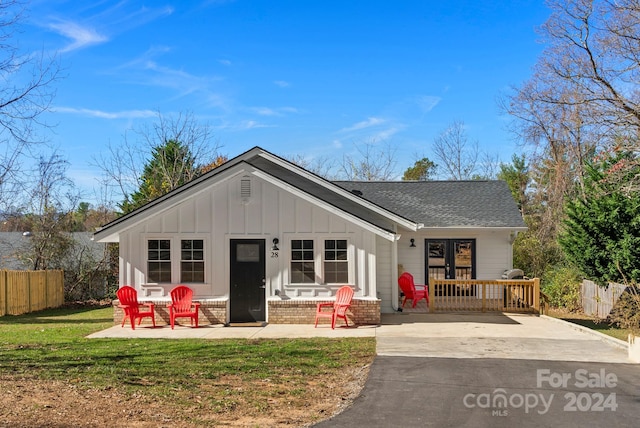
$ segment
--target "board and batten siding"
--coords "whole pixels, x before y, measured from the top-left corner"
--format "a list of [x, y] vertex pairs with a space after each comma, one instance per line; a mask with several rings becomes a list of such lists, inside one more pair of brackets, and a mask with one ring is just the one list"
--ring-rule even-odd
[[377, 259], [376, 272], [378, 288], [377, 291], [377, 296], [381, 301], [380, 308], [382, 313], [391, 313], [397, 310], [393, 305], [393, 288], [398, 286], [393, 267], [393, 251], [392, 249], [393, 243], [378, 236], [376, 240], [377, 250]]
[[[476, 239], [476, 279], [499, 279], [504, 271], [512, 267], [513, 258], [511, 240], [511, 234], [510, 230], [456, 229], [440, 230], [436, 231], [426, 229], [419, 233], [403, 232], [398, 242], [397, 256], [398, 274], [400, 270], [410, 272], [414, 277], [416, 284], [423, 284], [427, 283], [425, 276], [426, 261], [425, 256], [425, 239]], [[379, 237], [377, 237], [377, 249], [378, 261], [377, 268], [378, 296], [381, 300], [381, 312], [393, 312], [394, 308], [393, 301], [397, 296], [393, 291], [393, 287], [398, 287], [397, 278], [393, 278], [392, 243]], [[410, 246], [412, 237], [414, 241], [415, 247]]]
[[[179, 260], [172, 260], [173, 284], [149, 284], [146, 278], [147, 239], [172, 239], [172, 256], [179, 257], [180, 239], [203, 239], [205, 246], [205, 284], [190, 284], [197, 298], [228, 298], [229, 289], [230, 239], [264, 239], [266, 243], [266, 274], [267, 298], [278, 296], [289, 298], [330, 298], [342, 284], [289, 284], [290, 239], [314, 239], [317, 257], [316, 266], [320, 269], [323, 239], [347, 239], [349, 246], [349, 278], [357, 297], [376, 298], [376, 234], [285, 189], [252, 175], [247, 171], [210, 186], [179, 201], [169, 208], [151, 213], [139, 224], [122, 233], [120, 240], [120, 283], [134, 285], [146, 295], [154, 297], [167, 297], [170, 289], [179, 282]], [[250, 179], [250, 197], [241, 198], [241, 181]], [[279, 238], [279, 250], [276, 255], [270, 251], [273, 238]]]
[[[512, 268], [513, 259], [512, 246], [510, 240], [510, 231], [493, 229], [485, 230], [478, 228], [476, 229], [451, 229], [444, 232], [440, 230], [436, 231], [425, 230], [419, 234], [403, 234], [398, 242], [398, 262], [404, 269], [412, 274], [416, 282], [422, 284], [426, 283], [425, 272], [425, 239], [476, 239], [476, 279], [499, 279], [505, 270]], [[410, 238], [414, 238], [416, 247], [410, 247]]]

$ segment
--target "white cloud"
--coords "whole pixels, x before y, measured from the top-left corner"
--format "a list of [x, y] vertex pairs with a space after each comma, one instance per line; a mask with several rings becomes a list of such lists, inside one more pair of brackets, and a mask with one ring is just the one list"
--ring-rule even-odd
[[68, 21], [60, 21], [56, 23], [49, 24], [49, 28], [63, 36], [72, 40], [71, 43], [61, 50], [61, 52], [67, 52], [88, 46], [106, 42], [108, 39], [105, 35], [99, 34], [95, 29], [81, 26], [80, 24]]
[[218, 62], [223, 65], [226, 66], [231, 66], [232, 64], [233, 63], [229, 60], [223, 59], [219, 59]]
[[388, 139], [397, 133], [400, 132], [401, 129], [397, 127], [391, 127], [393, 128], [386, 129], [381, 131], [377, 133], [372, 137], [372, 141], [384, 141]]
[[364, 129], [379, 125], [380, 125], [386, 122], [384, 119], [373, 117], [371, 117], [366, 120], [359, 122], [347, 128], [343, 128], [340, 132], [350, 132]]
[[290, 83], [286, 81], [281, 80], [277, 80], [273, 82], [276, 86], [278, 86], [282, 88], [289, 87], [290, 85]]
[[276, 111], [270, 108], [264, 107], [256, 107], [251, 109], [259, 115], [264, 116], [274, 116], [279, 115]]
[[110, 119], [124, 119], [145, 118], [157, 116], [157, 112], [149, 110], [132, 110], [116, 112], [109, 112], [84, 108], [62, 107], [54, 107], [53, 112], [72, 114], [97, 118]]
[[123, 33], [146, 24], [159, 18], [173, 14], [174, 8], [167, 6], [154, 8], [154, 7], [137, 6], [125, 1], [121, 1], [114, 4], [106, 3], [105, 8], [99, 8], [103, 5], [95, 5], [94, 9], [100, 11], [90, 16], [86, 16], [82, 19], [52, 18], [50, 23], [43, 26], [71, 40], [72, 41], [60, 51], [67, 52], [102, 43], [108, 42], [114, 35]]
[[423, 96], [419, 98], [417, 102], [419, 106], [423, 112], [429, 112], [439, 104], [442, 99], [441, 97], [433, 96]]
[[284, 113], [290, 113], [295, 114], [300, 113], [300, 110], [294, 107], [282, 107], [278, 110]]
[[172, 89], [177, 92], [174, 99], [195, 93], [210, 101], [210, 105], [222, 108], [227, 108], [227, 103], [222, 96], [214, 89], [215, 82], [222, 80], [220, 76], [210, 75], [201, 76], [192, 74], [184, 70], [165, 66], [155, 60], [156, 58], [172, 50], [165, 46], [153, 46], [138, 57], [115, 68], [114, 71], [120, 73], [126, 81], [140, 85], [148, 85]]
[[218, 6], [224, 5], [226, 4], [235, 2], [235, 0], [206, 0], [203, 2], [203, 6], [211, 6], [209, 5]]
[[[174, 8], [170, 6], [166, 6], [157, 8], [142, 6], [136, 10], [127, 14], [121, 16], [112, 22], [111, 24], [119, 26], [123, 26], [122, 29], [134, 28], [145, 24], [159, 18], [173, 14]], [[114, 12], [126, 5], [126, 2], [118, 2], [113, 9]]]
[[240, 129], [253, 129], [270, 127], [271, 126], [255, 121], [251, 120], [247, 120], [240, 123]]
[[270, 108], [268, 107], [255, 107], [250, 109], [257, 114], [263, 116], [283, 116], [286, 114], [294, 114], [299, 113], [298, 109], [291, 107]]

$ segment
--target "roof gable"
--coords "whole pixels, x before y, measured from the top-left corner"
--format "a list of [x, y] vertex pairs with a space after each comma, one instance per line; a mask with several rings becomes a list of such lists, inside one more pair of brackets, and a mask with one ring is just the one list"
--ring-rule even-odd
[[254, 148], [230, 160], [224, 164], [133, 211], [107, 224], [95, 233], [96, 240], [116, 242], [120, 232], [145, 220], [149, 216], [170, 208], [208, 188], [211, 184], [226, 180], [243, 171], [242, 165], [251, 167], [252, 173], [275, 183], [281, 187], [289, 186], [312, 200], [336, 210], [356, 222], [363, 222], [384, 235], [395, 232], [397, 226], [414, 231], [423, 227], [499, 227], [524, 228], [524, 222], [505, 182], [497, 181], [466, 181], [360, 182], [347, 181], [331, 182], [258, 147]]
[[390, 239], [390, 234], [394, 232], [396, 223], [415, 230], [418, 225], [357, 196], [327, 180], [301, 168], [258, 147], [255, 147], [207, 173], [189, 182], [129, 213], [107, 224], [95, 233], [95, 239], [102, 241], [117, 242], [117, 237], [120, 232], [141, 222], [148, 216], [173, 207], [184, 199], [195, 195], [217, 181], [226, 179], [244, 171], [242, 165], [250, 167], [254, 175], [258, 175], [283, 187], [289, 186], [303, 193], [318, 204], [325, 204], [357, 222], [362, 222], [373, 227], [380, 234]]
[[369, 223], [388, 231], [393, 231], [398, 223], [410, 229], [417, 229], [418, 225], [383, 206], [378, 205], [374, 202], [361, 198], [352, 192], [325, 179], [294, 165], [295, 169], [291, 168], [291, 164], [282, 164], [276, 163], [264, 156], [252, 158], [247, 163], [284, 182], [337, 208]]

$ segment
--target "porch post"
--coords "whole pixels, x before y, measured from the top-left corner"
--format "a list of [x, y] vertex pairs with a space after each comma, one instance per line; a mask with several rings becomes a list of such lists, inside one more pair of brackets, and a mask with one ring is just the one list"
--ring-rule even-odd
[[538, 278], [534, 278], [533, 281], [534, 285], [533, 294], [533, 306], [535, 311], [539, 314], [540, 314], [540, 279]]
[[397, 282], [398, 276], [398, 241], [401, 235], [395, 234], [394, 238], [392, 242], [391, 257], [391, 274], [392, 272], [391, 297], [392, 301], [391, 303], [393, 311], [398, 311], [398, 287]]

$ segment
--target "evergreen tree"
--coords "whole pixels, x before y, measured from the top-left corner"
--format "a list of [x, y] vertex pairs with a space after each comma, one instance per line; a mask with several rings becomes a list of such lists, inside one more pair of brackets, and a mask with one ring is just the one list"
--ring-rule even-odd
[[431, 179], [435, 174], [437, 165], [426, 157], [416, 161], [413, 167], [408, 168], [404, 173], [402, 180], [408, 181], [412, 180], [421, 181], [426, 181]]
[[498, 179], [506, 181], [517, 204], [523, 215], [529, 211], [526, 210], [527, 202], [527, 190], [530, 182], [529, 169], [525, 159], [525, 155], [519, 156], [513, 153], [512, 158], [512, 164], [500, 163], [500, 171], [498, 174]]
[[[626, 170], [626, 174], [622, 177], [616, 173], [635, 159], [630, 153], [624, 153], [605, 160], [598, 164], [589, 164], [585, 167], [587, 173], [584, 184], [584, 196], [569, 201], [566, 205], [566, 217], [563, 230], [559, 237], [559, 242], [567, 258], [589, 278], [601, 284], [609, 282], [622, 282], [624, 278], [634, 281], [640, 281], [640, 195], [636, 192], [625, 192], [625, 185], [640, 173], [640, 167], [633, 170]], [[616, 179], [610, 180], [613, 175]]]
[[201, 169], [195, 165], [195, 159], [187, 146], [176, 140], [164, 141], [164, 144], [154, 147], [152, 151], [152, 157], [143, 169], [140, 188], [128, 197], [120, 206], [123, 213], [128, 213], [186, 183], [200, 174]]

